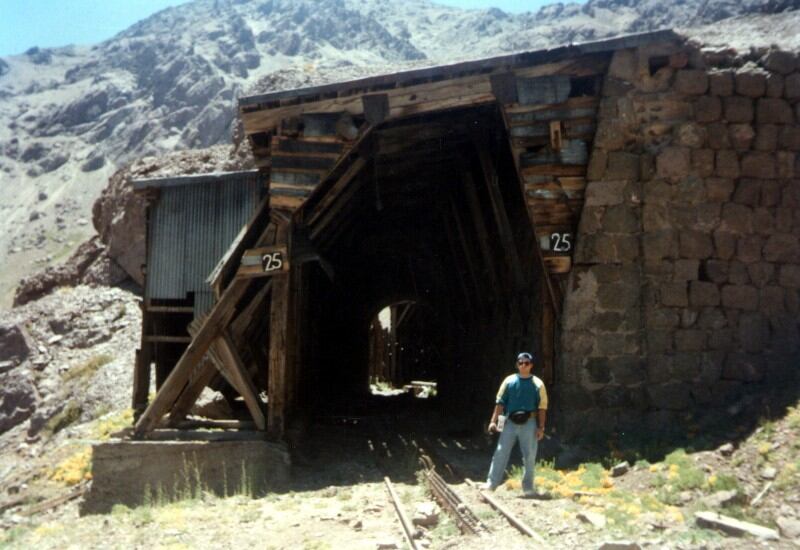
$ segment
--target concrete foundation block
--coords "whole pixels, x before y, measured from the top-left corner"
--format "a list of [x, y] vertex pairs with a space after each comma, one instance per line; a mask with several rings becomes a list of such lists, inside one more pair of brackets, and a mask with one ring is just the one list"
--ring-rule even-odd
[[285, 445], [261, 440], [242, 441], [117, 441], [98, 444], [93, 447], [92, 485], [81, 506], [81, 514], [108, 513], [116, 503], [134, 507], [149, 503], [167, 502], [195, 497], [206, 491], [221, 496], [240, 494], [262, 496], [270, 490], [280, 489], [289, 481], [290, 459]]

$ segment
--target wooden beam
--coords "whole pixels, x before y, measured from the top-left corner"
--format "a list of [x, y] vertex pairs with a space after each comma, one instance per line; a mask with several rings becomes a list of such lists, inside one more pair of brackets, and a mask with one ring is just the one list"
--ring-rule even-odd
[[348, 185], [361, 171], [366, 166], [367, 162], [365, 158], [358, 156], [324, 197], [315, 206], [308, 217], [307, 225], [314, 225], [324, 213], [342, 194]]
[[[288, 370], [288, 344], [289, 334], [290, 290], [291, 275], [284, 277], [276, 277], [272, 279], [272, 295], [270, 307], [269, 339], [268, 398], [268, 406], [267, 427], [269, 432], [277, 438], [282, 438], [285, 428], [286, 398]], [[288, 241], [289, 225], [285, 224], [278, 227], [277, 242], [282, 243]]]
[[229, 376], [234, 382], [234, 386], [243, 398], [248, 409], [256, 425], [259, 430], [266, 430], [266, 420], [262, 407], [262, 403], [258, 396], [258, 392], [242, 361], [230, 336], [227, 331], [222, 331], [221, 335], [215, 341], [216, 352], [221, 356], [222, 362]]
[[469, 172], [465, 171], [463, 175], [465, 182], [464, 186], [474, 228], [475, 228], [479, 246], [488, 272], [492, 289], [498, 289], [498, 276], [495, 270], [497, 269], [492, 253], [488, 235], [473, 178]]
[[525, 284], [518, 251], [515, 244], [512, 229], [499, 186], [498, 175], [488, 149], [488, 143], [477, 138], [475, 144], [485, 184], [487, 188], [494, 217], [496, 221], [501, 243], [507, 263], [515, 285], [515, 289], [522, 289]]
[[164, 343], [183, 344], [187, 344], [191, 342], [191, 337], [187, 336], [163, 335], [145, 335], [144, 340], [147, 343]]

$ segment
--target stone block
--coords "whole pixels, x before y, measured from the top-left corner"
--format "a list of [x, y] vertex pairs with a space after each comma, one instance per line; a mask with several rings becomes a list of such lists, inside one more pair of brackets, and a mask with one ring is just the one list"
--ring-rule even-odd
[[646, 363], [648, 383], [651, 384], [656, 384], [668, 382], [672, 376], [672, 368], [673, 356], [664, 354], [650, 354], [647, 358], [647, 363]]
[[641, 181], [646, 182], [652, 180], [655, 176], [656, 171], [655, 168], [655, 159], [652, 154], [647, 153], [639, 154], [640, 168], [640, 177]]
[[673, 279], [676, 282], [689, 281], [693, 281], [698, 279], [700, 261], [693, 259], [679, 259], [674, 262]]
[[655, 179], [643, 186], [644, 196], [645, 203], [657, 203], [664, 205], [672, 201], [675, 197], [677, 188], [665, 180], [661, 179]]
[[689, 303], [688, 298], [687, 284], [684, 282], [679, 283], [666, 283], [660, 286], [659, 290], [660, 298], [660, 303], [665, 306], [678, 307], [688, 307]]
[[608, 160], [604, 178], [611, 180], [618, 180], [637, 181], [640, 176], [640, 163], [639, 156], [631, 153], [623, 152], [610, 152], [608, 155]]
[[613, 206], [609, 206], [606, 210], [603, 220], [603, 230], [609, 233], [632, 233], [640, 231], [640, 225], [639, 218], [636, 211], [638, 209], [628, 204], [620, 204]]
[[737, 243], [736, 259], [745, 264], [748, 264], [761, 261], [762, 256], [762, 249], [764, 245], [764, 242], [762, 237], [755, 235], [741, 236]]
[[681, 320], [680, 325], [683, 328], [691, 328], [696, 321], [699, 315], [699, 311], [695, 309], [683, 309], [680, 313]]
[[773, 234], [767, 240], [763, 249], [764, 259], [769, 262], [786, 263], [800, 263], [800, 242], [797, 236], [790, 234]]
[[724, 352], [714, 351], [713, 351], [702, 354], [700, 361], [700, 367], [699, 380], [706, 383], [716, 383], [720, 378], [726, 354]]
[[690, 95], [700, 95], [705, 94], [708, 89], [709, 81], [707, 73], [703, 70], [691, 69], [682, 69], [675, 72], [674, 90], [680, 93]]
[[674, 349], [673, 342], [673, 332], [668, 330], [649, 330], [646, 332], [648, 353], [653, 353], [657, 354], [670, 352]]
[[710, 233], [718, 227], [721, 221], [721, 213], [722, 205], [718, 203], [703, 202], [695, 207], [696, 213], [696, 219], [695, 228], [701, 231]]
[[741, 166], [741, 176], [746, 177], [768, 179], [775, 178], [777, 174], [775, 158], [774, 154], [766, 152], [749, 152], [742, 155]]
[[775, 267], [773, 264], [765, 262], [757, 262], [748, 265], [747, 267], [750, 280], [756, 287], [760, 288], [764, 287], [774, 279]]
[[647, 232], [642, 236], [643, 250], [645, 258], [649, 260], [654, 260], [677, 257], [678, 252], [678, 246], [677, 239], [674, 232], [670, 230]]
[[760, 64], [768, 70], [783, 75], [787, 75], [797, 68], [797, 61], [794, 54], [790, 52], [774, 49], [772, 49], [759, 60]]
[[605, 175], [605, 170], [607, 163], [607, 153], [599, 148], [594, 148], [591, 155], [587, 170], [587, 180], [591, 182], [602, 180]]
[[756, 121], [760, 124], [790, 124], [794, 123], [794, 119], [791, 106], [786, 100], [779, 98], [762, 98], [757, 101], [756, 116]]
[[710, 259], [703, 262], [703, 270], [704, 274], [711, 282], [718, 283], [722, 283], [727, 282], [729, 266], [728, 262], [724, 260]]
[[771, 126], [776, 129], [776, 133], [778, 136], [777, 141], [782, 149], [787, 149], [791, 151], [800, 151], [800, 127], [793, 125], [787, 125], [782, 127], [778, 135], [777, 126]]
[[800, 73], [795, 73], [790, 75], [785, 78], [784, 87], [784, 94], [787, 99], [795, 99], [800, 98]]
[[785, 288], [786, 294], [785, 304], [788, 312], [796, 317], [800, 312], [800, 292], [793, 288]]
[[760, 204], [761, 194], [761, 187], [762, 181], [758, 179], [748, 178], [743, 178], [739, 180], [732, 198], [733, 203], [746, 205], [752, 207], [758, 206]]
[[[690, 175], [680, 181], [677, 185], [677, 190], [676, 197], [678, 201], [686, 204], [695, 205], [704, 202], [706, 198], [705, 191], [705, 186], [703, 180], [696, 176]], [[695, 218], [695, 214], [692, 214], [691, 218]]]
[[779, 272], [778, 281], [781, 286], [785, 288], [800, 289], [800, 265], [780, 265]]
[[731, 124], [728, 126], [729, 140], [732, 147], [737, 150], [748, 150], [751, 146], [756, 135], [756, 133], [751, 124], [745, 123], [739, 124]]
[[730, 178], [708, 178], [705, 180], [706, 192], [706, 198], [710, 201], [719, 203], [729, 201], [734, 190], [734, 180]]
[[224, 497], [241, 487], [248, 487], [254, 496], [263, 496], [268, 492], [285, 487], [289, 482], [290, 458], [285, 445], [261, 440], [246, 441], [120, 441], [93, 445], [92, 460], [92, 484], [81, 506], [81, 514], [108, 513], [115, 504], [123, 504], [130, 507], [140, 506], [156, 498], [179, 499], [182, 494], [198, 494], [202, 490]]
[[[648, 329], [668, 329], [677, 327], [680, 321], [678, 313], [674, 309], [652, 306], [646, 308], [646, 325]], [[668, 296], [668, 301], [677, 302], [680, 307], [680, 295], [681, 289], [686, 296], [686, 284], [678, 285], [674, 283], [670, 283], [666, 286], [675, 285], [675, 288], [666, 290], [667, 293], [672, 292], [672, 296]], [[665, 297], [663, 285], [658, 285], [658, 291], [661, 301]], [[688, 298], [686, 298], [682, 307], [688, 306]]]
[[708, 346], [710, 350], [727, 350], [731, 348], [733, 341], [733, 331], [730, 329], [719, 329], [721, 330], [716, 330], [709, 333]]
[[589, 383], [594, 384], [608, 384], [611, 380], [611, 375], [609, 365], [609, 360], [606, 358], [590, 358], [585, 366], [586, 374]]
[[796, 154], [792, 152], [778, 151], [776, 154], [776, 174], [778, 178], [786, 179], [793, 178], [797, 169], [796, 168]]
[[625, 181], [597, 181], [588, 183], [585, 192], [585, 206], [607, 206], [620, 204], [624, 201], [627, 184]]
[[721, 302], [724, 307], [749, 311], [754, 311], [758, 309], [759, 297], [758, 291], [755, 287], [742, 285], [723, 285], [721, 293]]
[[783, 207], [795, 209], [800, 208], [800, 182], [792, 181], [782, 188], [781, 195], [781, 201], [780, 205]]
[[665, 148], [658, 156], [656, 162], [656, 172], [658, 176], [666, 179], [676, 181], [689, 175], [691, 168], [691, 154], [689, 149], [685, 147], [671, 146]]
[[728, 125], [724, 123], [713, 123], [708, 125], [708, 135], [707, 140], [710, 148], [716, 150], [729, 149], [731, 146], [728, 131]]
[[632, 334], [606, 333], [596, 341], [596, 349], [598, 354], [602, 356], [607, 356], [631, 354], [636, 354], [640, 352], [640, 345], [637, 336]]
[[715, 170], [715, 174], [720, 177], [731, 178], [738, 178], [740, 175], [739, 159], [736, 151], [730, 150], [720, 150], [716, 152]]
[[627, 136], [629, 132], [628, 127], [624, 122], [618, 119], [601, 119], [598, 123], [595, 138], [595, 147], [608, 151], [620, 150], [624, 148], [627, 140]]
[[760, 311], [770, 316], [782, 313], [786, 311], [785, 303], [786, 301], [786, 290], [778, 286], [771, 285], [760, 288]]
[[736, 235], [730, 232], [723, 230], [718, 230], [713, 232], [714, 250], [714, 257], [723, 260], [728, 260], [734, 257], [736, 245]]
[[769, 336], [768, 327], [760, 313], [747, 313], [740, 316], [738, 330], [737, 339], [741, 347], [745, 352], [752, 353], [759, 353], [763, 351], [765, 343]]
[[707, 282], [694, 280], [689, 283], [689, 302], [692, 307], [703, 307], [716, 306], [720, 304], [720, 293], [716, 284], [712, 282]]
[[762, 97], [766, 91], [766, 80], [767, 72], [750, 64], [747, 64], [736, 71], [734, 78], [735, 82], [735, 90], [738, 95], [754, 98]]
[[593, 392], [593, 398], [595, 405], [607, 410], [613, 409], [628, 408], [632, 405], [629, 398], [629, 394], [626, 388], [616, 385], [610, 385]]
[[777, 148], [778, 140], [779, 126], [768, 124], [762, 124], [756, 126], [756, 138], [753, 145], [754, 149], [761, 151], [773, 151]]
[[753, 212], [752, 208], [744, 205], [732, 203], [723, 204], [722, 213], [722, 221], [720, 229], [724, 232], [739, 234], [748, 234], [753, 232], [752, 221]]
[[710, 96], [700, 96], [694, 105], [695, 109], [695, 121], [703, 123], [707, 123], [719, 121], [722, 115], [723, 107], [722, 102], [718, 97]]
[[764, 367], [760, 355], [733, 353], [728, 355], [725, 361], [722, 372], [722, 379], [744, 382], [759, 382], [763, 377], [763, 373]]
[[644, 362], [639, 356], [620, 356], [614, 358], [610, 363], [610, 367], [613, 381], [617, 384], [625, 386], [644, 382], [647, 376], [647, 370]]
[[687, 122], [676, 127], [675, 132], [675, 140], [679, 145], [695, 149], [701, 148], [705, 145], [707, 138], [707, 131], [705, 127], [693, 122]]
[[733, 285], [746, 285], [750, 283], [749, 274], [747, 269], [747, 265], [737, 260], [731, 260], [729, 263], [728, 282]]
[[710, 93], [714, 96], [729, 96], [733, 94], [734, 90], [734, 81], [733, 72], [728, 70], [724, 70], [720, 71], [714, 71], [709, 74], [709, 83]]
[[765, 207], [774, 207], [779, 206], [781, 195], [781, 186], [778, 182], [770, 180], [765, 180], [761, 182], [760, 206]]
[[774, 223], [774, 230], [783, 233], [787, 233], [792, 231], [794, 214], [793, 209], [780, 207], [774, 209], [775, 214]]
[[784, 94], [784, 84], [785, 80], [783, 76], [774, 73], [767, 76], [767, 81], [766, 96], [770, 98], [781, 98]]
[[608, 77], [632, 83], [637, 80], [639, 69], [639, 59], [635, 50], [631, 49], [621, 49], [615, 51], [608, 69]]
[[754, 208], [753, 218], [754, 228], [759, 235], [768, 235], [774, 232], [775, 224], [774, 214], [770, 209], [762, 207]]
[[754, 114], [753, 101], [747, 97], [731, 96], [723, 99], [723, 110], [725, 120], [730, 123], [747, 123], [752, 121]]
[[693, 259], [703, 259], [710, 258], [714, 253], [714, 248], [711, 236], [706, 233], [698, 231], [682, 231], [679, 235], [679, 252], [681, 257]]
[[656, 385], [646, 387], [650, 403], [654, 408], [678, 411], [688, 409], [691, 405], [691, 387], [687, 384], [679, 382], [672, 382], [664, 384]]
[[728, 322], [726, 317], [718, 307], [705, 307], [700, 310], [697, 321], [696, 326], [701, 329], [715, 331], [728, 327]]
[[714, 164], [715, 154], [713, 150], [709, 149], [693, 149], [691, 155], [692, 172], [698, 176], [705, 178], [713, 175], [714, 171]]
[[706, 334], [704, 330], [688, 329], [682, 329], [675, 332], [675, 349], [679, 352], [691, 352], [704, 351], [706, 344]]

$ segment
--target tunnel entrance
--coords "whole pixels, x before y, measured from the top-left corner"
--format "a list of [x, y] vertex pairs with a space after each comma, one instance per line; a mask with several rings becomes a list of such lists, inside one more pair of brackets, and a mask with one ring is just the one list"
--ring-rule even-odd
[[[497, 385], [505, 374], [513, 371], [513, 361], [519, 349], [537, 350], [542, 298], [541, 275], [535, 255], [536, 243], [499, 111], [495, 106], [448, 111], [376, 127], [366, 163], [345, 189], [326, 199], [325, 208], [301, 229], [294, 242], [310, 242], [319, 261], [304, 264], [299, 276], [302, 299], [299, 315], [298, 408], [314, 417], [345, 414], [368, 415], [378, 411], [369, 383], [378, 374], [394, 387], [404, 387], [417, 377], [436, 381], [435, 409], [462, 426], [473, 425], [489, 413]], [[378, 351], [379, 313], [385, 308], [400, 330], [390, 350]], [[379, 364], [388, 359], [388, 368]]]
[[407, 392], [418, 398], [434, 398], [437, 393], [437, 381], [442, 362], [436, 337], [441, 331], [441, 327], [431, 326], [434, 312], [427, 305], [410, 300], [405, 300], [385, 306], [373, 317], [369, 327], [369, 377], [370, 391], [372, 395], [387, 396], [399, 395]]

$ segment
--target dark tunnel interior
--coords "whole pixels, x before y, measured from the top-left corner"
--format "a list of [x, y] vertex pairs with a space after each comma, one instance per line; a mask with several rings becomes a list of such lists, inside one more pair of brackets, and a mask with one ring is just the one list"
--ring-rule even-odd
[[300, 326], [303, 343], [298, 373], [298, 407], [309, 415], [369, 415], [377, 410], [370, 396], [370, 327], [379, 311], [392, 304], [413, 304], [397, 334], [399, 346], [418, 351], [401, 355], [397, 385], [420, 376], [438, 382], [437, 395], [428, 405], [467, 426], [486, 415], [502, 376], [513, 371], [513, 360], [518, 349], [538, 349], [537, 331], [542, 295], [533, 234], [500, 115], [495, 107], [453, 111], [410, 119], [377, 129], [376, 144], [367, 164], [350, 184], [351, 190], [327, 206], [324, 227], [304, 227], [324, 262], [307, 263], [301, 276], [304, 296]]

